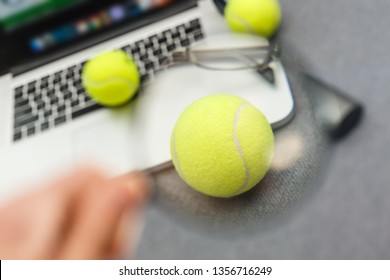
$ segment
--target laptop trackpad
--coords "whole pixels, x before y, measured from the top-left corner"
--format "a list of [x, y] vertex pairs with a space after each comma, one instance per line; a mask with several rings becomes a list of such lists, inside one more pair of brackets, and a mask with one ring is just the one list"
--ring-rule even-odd
[[91, 125], [89, 125], [77, 131], [74, 136], [75, 142], [75, 160], [77, 165], [83, 164], [95, 166], [109, 172], [110, 175], [117, 176], [135, 169], [139, 169], [141, 165], [140, 160], [142, 157], [142, 151], [137, 143], [136, 130], [129, 121], [122, 121], [119, 119], [112, 120], [109, 116], [109, 118], [100, 119]]

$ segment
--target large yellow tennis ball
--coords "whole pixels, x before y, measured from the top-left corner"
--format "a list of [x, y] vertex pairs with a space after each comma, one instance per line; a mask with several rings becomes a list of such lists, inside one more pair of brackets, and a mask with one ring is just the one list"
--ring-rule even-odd
[[271, 127], [264, 115], [246, 100], [232, 95], [218, 94], [203, 98], [190, 105], [180, 116], [173, 130], [171, 138], [171, 154], [174, 166], [183, 180], [194, 189], [204, 194], [217, 197], [232, 197], [243, 193], [254, 187], [264, 176], [269, 168], [274, 148], [274, 139]]
[[97, 55], [97, 56], [87, 62], [84, 67], [82, 80], [84, 87], [89, 95], [98, 103], [105, 106], [113, 106], [111, 107], [122, 105], [130, 100], [134, 96], [138, 89], [140, 84], [140, 75], [136, 64], [133, 59], [124, 52], [122, 51], [116, 50]]
[[242, 32], [254, 34], [269, 38], [275, 33], [279, 26], [281, 21], [281, 8], [278, 0], [230, 0], [225, 9], [225, 18], [232, 32]]

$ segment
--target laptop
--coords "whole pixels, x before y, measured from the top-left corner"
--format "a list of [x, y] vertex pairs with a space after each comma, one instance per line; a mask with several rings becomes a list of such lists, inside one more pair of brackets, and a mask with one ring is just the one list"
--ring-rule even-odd
[[[42, 180], [47, 180], [79, 165], [98, 165], [114, 176], [133, 170], [155, 167], [170, 161], [169, 148], [169, 135], [177, 115], [196, 97], [196, 93], [189, 93], [189, 98], [181, 99], [174, 95], [183, 90], [179, 87], [180, 73], [186, 73], [187, 79], [195, 69], [173, 70], [171, 76], [159, 79], [164, 62], [176, 49], [188, 46], [206, 38], [208, 26], [215, 26], [211, 18], [221, 18], [209, 2], [205, 14], [195, 0], [77, 0], [67, 1], [45, 0], [0, 1], [0, 114], [0, 201], [5, 200], [39, 185]], [[121, 108], [109, 109], [100, 106], [88, 96], [82, 85], [81, 78], [83, 65], [96, 54], [113, 49], [121, 49], [131, 55], [137, 63], [144, 84], [134, 101]], [[283, 111], [271, 123], [280, 123], [292, 117], [293, 106], [292, 95], [284, 72], [281, 67], [278, 75], [281, 86], [274, 102], [286, 105], [269, 107], [281, 107], [270, 112]], [[208, 88], [209, 82], [204, 82], [204, 86]], [[173, 82], [177, 88], [169, 87]]]

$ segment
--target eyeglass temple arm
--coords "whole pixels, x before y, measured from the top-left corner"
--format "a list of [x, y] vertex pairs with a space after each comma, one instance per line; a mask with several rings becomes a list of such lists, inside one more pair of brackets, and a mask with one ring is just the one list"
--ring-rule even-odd
[[218, 49], [208, 49], [194, 48], [196, 49], [187, 48], [180, 50], [175, 51], [172, 56], [172, 62], [176, 63], [197, 62], [195, 61], [191, 61], [195, 58], [199, 60], [212, 58], [213, 59], [222, 58], [235, 53], [241, 53], [257, 51], [264, 51], [264, 52], [268, 51], [268, 46], [266, 47], [250, 47], [246, 48]]
[[267, 55], [263, 63], [259, 64], [256, 69], [259, 74], [271, 84], [275, 85], [275, 77], [273, 69], [268, 64], [275, 58], [280, 57], [280, 50], [276, 43], [270, 46], [253, 47], [243, 48], [221, 49], [210, 49], [194, 48], [196, 49], [186, 48], [177, 50], [172, 54], [172, 58], [168, 60], [171, 65], [178, 64], [189, 63], [193, 63], [197, 64], [199, 62], [195, 59], [202, 59], [224, 57], [226, 56], [226, 52], [230, 54], [236, 52], [254, 51], [262, 50], [267, 51]]

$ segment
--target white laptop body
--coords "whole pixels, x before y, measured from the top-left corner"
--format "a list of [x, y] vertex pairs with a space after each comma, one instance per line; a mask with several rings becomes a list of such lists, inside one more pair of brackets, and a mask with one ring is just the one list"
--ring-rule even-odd
[[[196, 22], [200, 24], [202, 35], [195, 39], [195, 34], [199, 35], [199, 29], [189, 35], [178, 32], [192, 43], [197, 40], [219, 32], [227, 32], [223, 20], [210, 1], [203, 1], [200, 6], [195, 6], [177, 14], [135, 30], [16, 76], [11, 73], [2, 74], [0, 80], [0, 203], [39, 186], [51, 178], [67, 172], [76, 167], [84, 165], [92, 165], [100, 167], [112, 176], [117, 176], [135, 169], [146, 169], [170, 162], [169, 141], [171, 131], [178, 116], [193, 101], [207, 95], [217, 93], [230, 93], [246, 98], [265, 112], [269, 121], [276, 127], [285, 123], [291, 118], [294, 106], [292, 94], [282, 65], [278, 62], [273, 65], [275, 71], [276, 87], [271, 86], [259, 77], [253, 74], [206, 73], [192, 66], [173, 68], [155, 76], [150, 72], [152, 82], [142, 88], [134, 101], [124, 107], [116, 109], [100, 108], [73, 118], [74, 113], [68, 107], [64, 113], [59, 113], [50, 119], [50, 128], [42, 129], [43, 121], [33, 123], [34, 133], [30, 127], [23, 127], [15, 140], [15, 89], [31, 82], [75, 66], [101, 52], [125, 47], [155, 35], [161, 36], [162, 32], [181, 26], [187, 27]], [[75, 107], [82, 110], [82, 105], [93, 101], [81, 99]], [[180, 40], [169, 37], [167, 42], [180, 44]], [[59, 90], [54, 93], [60, 100], [63, 93]], [[214, 83], [222, 79], [229, 82], [223, 83]], [[143, 72], [147, 73], [148, 69], [144, 66]], [[35, 97], [26, 97], [29, 101]], [[44, 118], [40, 112], [38, 118]], [[65, 114], [65, 119], [58, 118]]]

